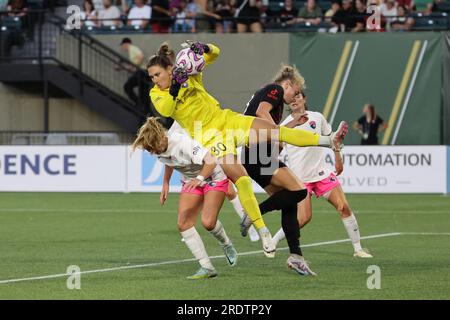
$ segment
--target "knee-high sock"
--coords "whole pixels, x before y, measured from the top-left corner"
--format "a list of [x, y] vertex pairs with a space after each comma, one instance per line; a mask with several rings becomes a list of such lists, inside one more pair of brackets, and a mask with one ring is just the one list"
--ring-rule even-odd
[[347, 231], [348, 235], [352, 242], [355, 252], [358, 251], [362, 250], [360, 239], [359, 227], [356, 218], [353, 213], [348, 217], [342, 219], [342, 221]]
[[231, 242], [227, 235], [223, 226], [219, 220], [217, 220], [216, 225], [213, 230], [209, 231], [219, 242], [221, 246], [225, 246], [231, 243]]
[[295, 191], [291, 191], [283, 189], [276, 193], [271, 196], [259, 205], [260, 210], [262, 215], [271, 211], [280, 210], [286, 207], [290, 207], [296, 205], [304, 199], [307, 195], [306, 189], [299, 190]]
[[241, 176], [235, 183], [240, 201], [243, 207], [249, 216], [256, 228], [260, 229], [266, 226], [264, 222], [259, 208], [258, 203], [254, 194], [250, 177], [246, 176]]
[[272, 238], [272, 240], [276, 247], [278, 245], [279, 241], [283, 240], [285, 238], [285, 234], [282, 228], [280, 228], [277, 232]]
[[[241, 204], [237, 195], [233, 200], [230, 200], [235, 210], [235, 211], [241, 219], [242, 219], [245, 213], [246, 213]], [[257, 241], [259, 238], [259, 236], [254, 226], [253, 225], [249, 228], [248, 232], [251, 240], [253, 241]]]
[[195, 227], [191, 227], [191, 228], [180, 233], [184, 239], [187, 246], [202, 267], [209, 269], [214, 269], [212, 264], [207, 253], [202, 240]]
[[237, 195], [234, 199], [230, 200], [230, 202], [233, 206], [235, 211], [238, 215], [241, 219], [245, 213], [245, 211], [242, 206], [241, 204], [238, 196]]
[[[280, 126], [279, 136], [279, 140], [282, 142], [290, 143], [289, 144], [301, 147], [302, 146], [315, 146], [319, 145], [319, 141], [320, 135], [310, 132], [306, 130], [288, 128], [284, 126]], [[329, 142], [329, 137], [328, 140]]]
[[302, 255], [299, 238], [300, 236], [300, 229], [299, 224], [297, 218], [297, 204], [292, 206], [286, 207], [282, 210], [282, 215], [281, 224], [287, 240], [289, 248], [291, 254], [295, 254]]

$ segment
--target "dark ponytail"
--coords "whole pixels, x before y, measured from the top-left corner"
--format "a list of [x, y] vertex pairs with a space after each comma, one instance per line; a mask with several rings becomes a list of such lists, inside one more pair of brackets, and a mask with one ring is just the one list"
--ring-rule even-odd
[[147, 69], [153, 66], [158, 65], [165, 69], [170, 66], [173, 66], [175, 58], [175, 52], [169, 47], [168, 43], [164, 42], [159, 48], [156, 54], [149, 58], [147, 65]]

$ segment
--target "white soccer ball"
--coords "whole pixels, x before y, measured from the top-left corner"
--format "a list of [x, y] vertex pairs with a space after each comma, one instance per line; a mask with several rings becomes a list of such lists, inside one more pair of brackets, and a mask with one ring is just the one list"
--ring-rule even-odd
[[203, 56], [197, 54], [189, 48], [185, 48], [180, 51], [179, 52], [176, 57], [176, 66], [184, 67], [188, 75], [195, 75], [199, 73], [204, 69], [205, 65], [205, 61]]

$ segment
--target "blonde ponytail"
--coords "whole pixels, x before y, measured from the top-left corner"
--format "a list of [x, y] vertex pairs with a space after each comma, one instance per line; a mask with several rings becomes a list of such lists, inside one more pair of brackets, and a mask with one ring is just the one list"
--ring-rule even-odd
[[292, 83], [300, 86], [300, 90], [302, 91], [306, 88], [305, 84], [305, 80], [298, 70], [295, 66], [293, 66], [282, 64], [281, 68], [280, 69], [277, 73], [273, 80], [273, 82], [279, 84], [282, 82], [287, 80], [292, 82]]
[[132, 144], [132, 150], [141, 149], [146, 150], [151, 153], [155, 153], [155, 151], [161, 151], [161, 146], [166, 136], [166, 131], [162, 125], [156, 117], [149, 117], [143, 125], [139, 128], [136, 138]]

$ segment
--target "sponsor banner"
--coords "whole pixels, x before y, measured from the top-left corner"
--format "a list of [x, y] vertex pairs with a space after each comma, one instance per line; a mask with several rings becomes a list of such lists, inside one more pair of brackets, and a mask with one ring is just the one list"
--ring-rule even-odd
[[[161, 192], [164, 172], [164, 165], [148, 153], [139, 150], [134, 152], [127, 146], [1, 146], [0, 151], [0, 191], [64, 191], [133, 192]], [[346, 146], [342, 151], [344, 162], [344, 172], [339, 178], [345, 191], [351, 193], [445, 193], [450, 191], [450, 178], [446, 172], [450, 172], [450, 148], [442, 146]], [[170, 182], [170, 191], [177, 192], [181, 191], [180, 174], [175, 171]], [[327, 149], [327, 164], [334, 167], [334, 154]], [[265, 192], [255, 184], [255, 192]]]
[[447, 149], [447, 175], [446, 173], [447, 179], [447, 193], [450, 193], [450, 146], [448, 146]]
[[126, 161], [125, 148], [120, 146], [6, 146], [0, 146], [0, 191], [95, 191], [116, 192], [125, 191], [126, 178], [125, 173]]
[[[339, 178], [345, 192], [354, 193], [445, 193], [447, 189], [446, 183], [447, 161], [447, 151], [445, 146], [346, 146], [342, 151], [344, 163], [344, 171]], [[329, 150], [326, 161], [334, 169], [334, 154]]]
[[[127, 170], [128, 182], [127, 180], [128, 190], [126, 191], [135, 192], [161, 192], [164, 174], [164, 164], [158, 161], [156, 157], [145, 151], [137, 150], [133, 153], [129, 147], [127, 152], [130, 156], [128, 160]], [[181, 176], [178, 172], [174, 170], [170, 183], [170, 192], [177, 192], [181, 191]]]

